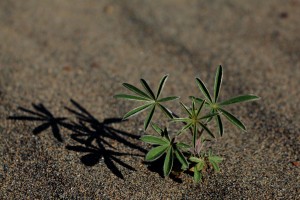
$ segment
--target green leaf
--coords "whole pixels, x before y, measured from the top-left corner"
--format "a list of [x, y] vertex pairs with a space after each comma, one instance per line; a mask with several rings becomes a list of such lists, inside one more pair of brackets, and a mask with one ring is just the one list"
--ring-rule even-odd
[[134, 109], [130, 111], [124, 115], [123, 119], [128, 119], [128, 118], [133, 116], [145, 110], [151, 106], [153, 104], [145, 104], [147, 105], [143, 105]]
[[218, 165], [222, 160], [222, 158], [217, 156], [210, 156], [208, 157], [209, 161], [213, 167], [215, 171], [218, 171], [216, 172], [220, 171], [219, 165]]
[[197, 115], [197, 117], [200, 113], [202, 109], [204, 104], [206, 101], [205, 100], [203, 101], [202, 102], [198, 110]]
[[185, 157], [180, 150], [176, 148], [175, 153], [176, 158], [177, 158], [182, 165], [182, 169], [184, 169], [184, 170], [188, 168], [189, 165]]
[[204, 130], [212, 137], [215, 138], [215, 137], [211, 131], [209, 130], [207, 126], [202, 123], [199, 123]]
[[159, 99], [158, 102], [165, 102], [175, 100], [179, 98], [180, 97], [174, 96], [169, 96], [171, 97], [167, 97]]
[[176, 143], [176, 146], [181, 149], [187, 149], [191, 148], [191, 146], [187, 144], [181, 142], [177, 142], [179, 143]]
[[170, 141], [170, 139], [168, 131], [166, 127], [165, 127], [163, 132], [162, 132], [161, 136], [165, 138], [169, 141]]
[[178, 135], [179, 135], [186, 130], [190, 128], [193, 124], [191, 123], [186, 124], [177, 134]]
[[148, 114], [148, 115], [145, 120], [144, 123], [144, 130], [146, 130], [153, 116], [155, 109], [155, 105], [152, 105], [152, 108]]
[[144, 135], [146, 136], [142, 136], [140, 139], [144, 142], [156, 145], [163, 145], [170, 144], [168, 143], [170, 142], [165, 139], [155, 136], [149, 135]]
[[219, 114], [216, 112], [215, 113], [211, 113], [200, 118], [201, 119], [205, 119], [213, 117]]
[[219, 104], [223, 106], [232, 104], [237, 103], [251, 101], [258, 100], [259, 98], [258, 96], [252, 95], [243, 95], [235, 97], [234, 97], [230, 99], [224, 101]]
[[223, 125], [222, 121], [220, 116], [218, 115], [216, 118], [217, 124], [219, 129], [219, 133], [221, 137], [222, 136], [224, 132]]
[[160, 104], [158, 104], [159, 108], [163, 111], [163, 114], [164, 112], [167, 116], [168, 117], [171, 119], [173, 119], [173, 116], [170, 110], [167, 109], [167, 108]]
[[147, 98], [136, 96], [124, 94], [118, 94], [113, 97], [115, 98], [121, 98], [130, 100], [143, 101], [150, 101], [152, 100]]
[[123, 86], [130, 90], [131, 91], [137, 94], [146, 98], [151, 99], [150, 96], [145, 93], [139, 89], [132, 85], [127, 83], [123, 83]]
[[205, 162], [206, 161], [202, 160], [196, 164], [196, 167], [197, 171], [201, 171], [204, 167], [205, 166]]
[[156, 100], [160, 95], [162, 90], [168, 77], [168, 75], [165, 75], [160, 81], [157, 93]]
[[180, 104], [189, 115], [190, 117], [192, 114], [187, 106], [185, 106], [181, 101]]
[[169, 175], [172, 169], [173, 163], [173, 148], [171, 147], [170, 146], [167, 152], [167, 155], [166, 155], [163, 168], [164, 174], [165, 177]]
[[152, 124], [152, 128], [159, 134], [161, 135], [163, 131], [158, 125], [154, 124]]
[[220, 65], [217, 70], [216, 73], [214, 87], [214, 102], [217, 102], [219, 94], [219, 92], [221, 87], [222, 77], [222, 66]]
[[148, 94], [154, 99], [156, 99], [154, 93], [153, 92], [147, 83], [144, 79], [140, 79], [142, 85]]
[[197, 124], [194, 124], [193, 127], [193, 147], [197, 146], [196, 145], [196, 142], [198, 133]]
[[195, 157], [191, 157], [188, 159], [192, 162], [198, 163], [203, 161], [202, 160], [202, 159]]
[[246, 131], [246, 128], [244, 124], [234, 116], [230, 113], [222, 109], [219, 109], [228, 120], [233, 124], [239, 128], [245, 131]]
[[194, 167], [194, 180], [196, 183], [200, 182], [200, 181], [202, 177], [201, 172], [195, 169], [197, 167]]
[[186, 122], [186, 123], [191, 121], [191, 119], [189, 118], [174, 118], [173, 117], [172, 122]]
[[199, 88], [203, 94], [207, 99], [207, 101], [208, 99], [211, 104], [212, 100], [208, 90], [205, 85], [201, 80], [202, 79], [196, 78], [196, 82]]
[[160, 146], [152, 148], [146, 155], [145, 158], [146, 161], [153, 161], [161, 157], [166, 151], [169, 147], [169, 145], [162, 145], [164, 146]]

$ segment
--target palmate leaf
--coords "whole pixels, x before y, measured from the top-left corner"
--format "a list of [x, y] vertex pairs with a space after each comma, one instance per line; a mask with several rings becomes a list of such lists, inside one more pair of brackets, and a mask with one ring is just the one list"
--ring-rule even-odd
[[160, 137], [149, 135], [144, 135], [146, 136], [142, 136], [140, 139], [145, 142], [150, 144], [159, 145], [165, 145], [170, 144], [168, 143], [170, 142], [165, 139]]
[[180, 104], [189, 115], [190, 116], [192, 116], [192, 114], [187, 106], [186, 106], [182, 103], [180, 101]]
[[177, 142], [179, 143], [176, 143], [176, 147], [180, 149], [189, 149], [192, 147], [189, 145], [181, 142]]
[[166, 145], [164, 145], [152, 148], [146, 155], [145, 158], [146, 161], [153, 161], [158, 159], [159, 158], [166, 152], [170, 145], [168, 144]]
[[246, 128], [244, 124], [238, 119], [230, 113], [223, 109], [219, 109], [226, 118], [233, 124], [239, 128], [245, 131], [246, 131]]
[[161, 102], [159, 103], [163, 102], [175, 100], [179, 98], [180, 97], [174, 96], [169, 96], [171, 97], [167, 97], [159, 99], [158, 102]]
[[185, 157], [181, 151], [177, 148], [177, 145], [175, 148], [175, 155], [176, 157], [182, 165], [182, 169], [184, 169], [184, 170], [188, 168], [189, 165]]
[[173, 119], [173, 116], [170, 110], [167, 109], [167, 108], [160, 104], [158, 104], [159, 108], [164, 112], [162, 113], [165, 113], [167, 117], [170, 117], [168, 118]]
[[181, 130], [177, 132], [177, 135], [179, 135], [186, 130], [192, 127], [194, 125], [191, 123], [189, 123], [185, 125]]
[[250, 101], [258, 100], [259, 98], [258, 96], [252, 95], [242, 95], [240, 96], [234, 97], [230, 99], [224, 101], [220, 103], [219, 104], [223, 106], [232, 104], [237, 103], [245, 102]]
[[196, 82], [199, 88], [203, 94], [211, 104], [212, 101], [211, 96], [207, 88], [203, 82], [200, 80], [202, 79], [196, 78]]
[[132, 85], [127, 83], [123, 83], [122, 85], [131, 91], [137, 94], [138, 95], [139, 95], [146, 98], [151, 99], [151, 97], [136, 87]]
[[214, 102], [217, 102], [219, 94], [219, 92], [221, 87], [222, 77], [222, 66], [220, 65], [217, 70], [216, 73], [214, 87]]
[[151, 101], [151, 99], [143, 97], [136, 96], [124, 94], [118, 94], [113, 97], [115, 98], [121, 98], [130, 100], [141, 101]]
[[211, 137], [215, 138], [215, 137], [208, 127], [204, 124], [203, 123], [199, 123], [200, 125]]
[[145, 104], [147, 105], [143, 105], [136, 108], [132, 110], [125, 114], [123, 118], [124, 120], [129, 118], [130, 117], [131, 117], [149, 108], [152, 104]]
[[152, 128], [159, 134], [161, 135], [163, 131], [158, 125], [154, 124], [152, 124]]
[[146, 81], [144, 79], [140, 79], [140, 81], [142, 85], [146, 91], [152, 98], [152, 99], [156, 99], [156, 98], [153, 92]]
[[166, 81], [168, 77], [168, 75], [165, 75], [160, 81], [157, 93], [156, 98], [157, 99], [158, 99], [164, 86]]
[[172, 169], [173, 165], [174, 156], [173, 155], [173, 148], [170, 146], [168, 149], [165, 159], [163, 168], [164, 176], [168, 176], [170, 173]]
[[221, 135], [222, 137], [224, 132], [223, 125], [223, 124], [220, 116], [218, 115], [216, 118], [217, 123], [219, 130], [220, 137]]
[[201, 172], [195, 169], [197, 167], [194, 167], [194, 181], [197, 183], [201, 180], [202, 176]]
[[220, 171], [219, 165], [218, 165], [222, 160], [222, 158], [217, 156], [209, 156], [208, 159], [211, 164], [216, 172]]
[[151, 105], [153, 106], [149, 109], [151, 109], [146, 118], [144, 122], [144, 130], [146, 130], [149, 125], [150, 122], [153, 116], [155, 109], [155, 105]]

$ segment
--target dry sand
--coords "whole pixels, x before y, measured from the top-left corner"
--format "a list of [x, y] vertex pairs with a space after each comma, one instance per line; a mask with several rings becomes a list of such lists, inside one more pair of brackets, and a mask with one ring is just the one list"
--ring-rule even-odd
[[[207, 1], [184, 0], [148, 1], [116, 1], [68, 0], [20, 1], [0, 0], [0, 194], [0, 199], [228, 199], [300, 199], [300, 159], [299, 109], [300, 89], [300, 0]], [[171, 74], [164, 90], [165, 95], [178, 95], [182, 97], [181, 101], [188, 103], [187, 95], [200, 95], [193, 78], [200, 77], [212, 88], [215, 69], [221, 63], [224, 68], [224, 79], [221, 94], [222, 99], [239, 94], [253, 93], [261, 97], [260, 101], [229, 108], [247, 125], [248, 133], [242, 133], [227, 123], [224, 136], [213, 144], [215, 151], [225, 158], [219, 173], [206, 176], [202, 184], [194, 184], [189, 175], [183, 174], [180, 181], [161, 177], [159, 173], [149, 170], [143, 162], [145, 152], [149, 147], [137, 139], [143, 134], [141, 116], [122, 123], [118, 119], [134, 105], [113, 99], [113, 94], [126, 91], [121, 86], [122, 81], [138, 85], [139, 78], [146, 78], [153, 87], [165, 73]], [[85, 143], [88, 137], [91, 142]]]

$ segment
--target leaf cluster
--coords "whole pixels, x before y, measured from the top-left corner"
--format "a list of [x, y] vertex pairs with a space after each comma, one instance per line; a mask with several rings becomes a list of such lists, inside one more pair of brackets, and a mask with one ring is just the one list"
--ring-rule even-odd
[[[203, 97], [190, 96], [192, 102], [190, 107], [180, 102], [180, 105], [187, 115], [186, 117], [179, 117], [167, 108], [164, 103], [180, 98], [176, 96], [160, 97], [168, 76], [166, 74], [160, 81], [156, 94], [152, 90], [147, 82], [143, 78], [140, 81], [144, 91], [128, 83], [123, 83], [123, 86], [135, 94], [117, 94], [114, 98], [120, 98], [139, 102], [143, 104], [127, 112], [123, 118], [127, 119], [136, 115], [144, 111], [149, 111], [144, 121], [145, 132], [150, 124], [154, 130], [158, 135], [145, 135], [141, 137], [141, 140], [154, 146], [145, 156], [145, 161], [154, 161], [163, 156], [165, 156], [163, 167], [164, 176], [168, 176], [172, 170], [174, 161], [176, 158], [181, 164], [182, 171], [190, 170], [194, 172], [194, 179], [197, 183], [201, 180], [203, 171], [208, 167], [212, 167], [216, 172], [220, 171], [219, 165], [222, 160], [219, 156], [213, 155], [211, 151], [207, 153], [203, 149], [204, 143], [210, 140], [202, 133], [207, 133], [210, 138], [215, 138], [215, 134], [210, 130], [209, 125], [214, 118], [218, 127], [218, 131], [220, 136], [224, 135], [223, 119], [227, 120], [240, 129], [246, 131], [245, 125], [236, 117], [227, 110], [226, 106], [243, 102], [258, 100], [260, 97], [253, 95], [240, 95], [223, 101], [219, 101], [220, 92], [223, 75], [223, 70], [221, 65], [216, 70], [214, 85], [213, 98], [204, 83], [200, 78], [196, 78], [196, 83]], [[170, 138], [167, 128], [161, 128], [157, 125], [151, 122], [154, 114], [158, 107], [163, 112], [172, 123], [181, 123], [182, 127], [173, 138]], [[177, 140], [179, 135], [190, 131], [192, 137], [191, 144], [186, 144]]]

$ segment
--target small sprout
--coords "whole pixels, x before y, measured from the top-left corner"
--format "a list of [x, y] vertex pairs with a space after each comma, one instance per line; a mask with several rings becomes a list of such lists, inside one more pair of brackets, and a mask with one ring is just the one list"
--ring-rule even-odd
[[[203, 133], [207, 133], [213, 140], [215, 137], [214, 133], [210, 130], [209, 125], [213, 118], [217, 124], [219, 135], [223, 137], [224, 129], [222, 119], [223, 117], [242, 130], [246, 131], [245, 125], [232, 114], [225, 109], [226, 106], [243, 102], [258, 100], [260, 97], [253, 95], [244, 95], [238, 96], [219, 102], [219, 95], [221, 87], [223, 72], [222, 66], [219, 66], [216, 72], [214, 84], [213, 98], [210, 94], [206, 86], [200, 78], [196, 78], [196, 83], [205, 98], [190, 96], [192, 100], [191, 108], [180, 102], [180, 105], [187, 115], [186, 117], [179, 117], [163, 105], [162, 103], [175, 100], [180, 97], [172, 96], [161, 98], [160, 96], [169, 75], [165, 75], [160, 81], [156, 94], [153, 91], [145, 80], [141, 78], [141, 83], [144, 89], [143, 91], [128, 83], [124, 83], [123, 86], [135, 94], [118, 94], [113, 97], [140, 102], [143, 104], [133, 109], [124, 115], [123, 120], [136, 115], [148, 109], [148, 114], [144, 121], [144, 130], [146, 130], [150, 124], [157, 135], [145, 135], [141, 137], [141, 140], [153, 146], [145, 156], [145, 160], [151, 162], [156, 160], [164, 156], [164, 162], [162, 168], [165, 176], [169, 176], [173, 168], [174, 160], [180, 161], [182, 171], [190, 170], [194, 172], [194, 182], [200, 182], [203, 175], [207, 168], [211, 168], [217, 172], [221, 171], [219, 165], [223, 160], [220, 156], [214, 155], [209, 150], [206, 154], [204, 143], [211, 141], [204, 137]], [[151, 122], [157, 107], [169, 118], [171, 123], [180, 123], [184, 125], [173, 138], [170, 137], [167, 128], [162, 129], [157, 125]], [[191, 133], [191, 142], [187, 144], [179, 140], [178, 136], [188, 131]], [[200, 103], [199, 107], [196, 103]]]

